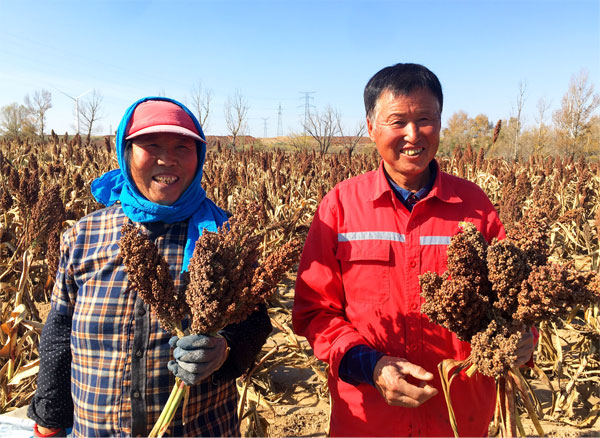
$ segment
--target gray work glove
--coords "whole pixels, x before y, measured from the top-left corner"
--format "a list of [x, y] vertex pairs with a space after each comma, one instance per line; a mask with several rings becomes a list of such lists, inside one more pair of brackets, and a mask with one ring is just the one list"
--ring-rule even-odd
[[221, 336], [189, 335], [179, 338], [175, 336], [170, 339], [169, 343], [174, 350], [173, 355], [175, 360], [170, 361], [167, 366], [170, 371], [187, 385], [193, 385], [198, 383], [209, 376], [221, 367], [227, 358], [228, 352], [228, 348], [226, 340]]

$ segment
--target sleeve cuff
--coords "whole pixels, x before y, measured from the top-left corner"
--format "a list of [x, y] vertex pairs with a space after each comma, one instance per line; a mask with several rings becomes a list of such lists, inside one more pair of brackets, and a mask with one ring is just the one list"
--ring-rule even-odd
[[338, 372], [341, 380], [352, 385], [356, 386], [362, 383], [366, 383], [374, 386], [373, 373], [376, 363], [384, 354], [366, 345], [362, 344], [353, 347], [345, 353], [340, 362]]

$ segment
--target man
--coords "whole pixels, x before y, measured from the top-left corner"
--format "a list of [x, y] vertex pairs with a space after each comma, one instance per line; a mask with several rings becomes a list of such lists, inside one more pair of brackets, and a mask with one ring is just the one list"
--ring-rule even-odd
[[[446, 358], [465, 359], [471, 348], [441, 326], [431, 323], [420, 311], [421, 301], [418, 275], [429, 271], [446, 272], [447, 246], [463, 220], [473, 222], [488, 240], [505, 237], [505, 231], [492, 204], [481, 189], [472, 183], [442, 172], [435, 160], [439, 142], [443, 96], [439, 79], [427, 68], [414, 64], [399, 64], [383, 69], [371, 78], [364, 91], [368, 131], [382, 159], [379, 169], [338, 184], [320, 203], [308, 235], [298, 272], [293, 317], [295, 332], [307, 337], [317, 357], [329, 364], [329, 386], [332, 398], [330, 428], [332, 436], [453, 436], [436, 364]], [[477, 374], [471, 378], [461, 375], [453, 381], [452, 396], [460, 434], [466, 436], [485, 436], [494, 411], [495, 387], [493, 380]], [[520, 365], [530, 358], [533, 347], [530, 333], [523, 336], [516, 365]]]
[[158, 319], [130, 285], [118, 250], [123, 223], [135, 222], [147, 232], [169, 265], [176, 289], [180, 287], [198, 236], [203, 230], [216, 231], [227, 219], [227, 214], [208, 199], [200, 183], [206, 151], [204, 134], [197, 120], [185, 106], [169, 98], [154, 97], [138, 100], [126, 112], [117, 131], [116, 142], [119, 167], [94, 181], [91, 190], [98, 201], [108, 206], [81, 219], [62, 236], [60, 263], [52, 299], [52, 307], [43, 331], [39, 348], [41, 359], [37, 390], [28, 411], [29, 416], [36, 421], [35, 436], [64, 436], [66, 428], [73, 425], [73, 436], [147, 436], [167, 401], [176, 376], [190, 386], [189, 399], [181, 405], [167, 433], [176, 436], [240, 436], [235, 378], [250, 366], [272, 328], [264, 305], [244, 322], [227, 326], [221, 333], [222, 337], [195, 335], [174, 338], [160, 326]]

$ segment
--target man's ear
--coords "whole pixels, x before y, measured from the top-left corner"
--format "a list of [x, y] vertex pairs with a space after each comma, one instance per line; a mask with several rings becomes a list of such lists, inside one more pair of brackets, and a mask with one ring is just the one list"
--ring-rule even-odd
[[375, 125], [371, 123], [370, 119], [368, 116], [366, 117], [367, 129], [370, 139], [374, 142], [375, 142], [373, 135], [373, 132], [375, 128]]

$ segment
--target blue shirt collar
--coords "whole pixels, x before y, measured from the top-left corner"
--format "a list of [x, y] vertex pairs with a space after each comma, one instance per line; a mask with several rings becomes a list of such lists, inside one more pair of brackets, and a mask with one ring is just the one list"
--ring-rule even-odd
[[430, 173], [430, 177], [427, 185], [415, 193], [401, 187], [393, 181], [393, 180], [384, 169], [385, 175], [395, 195], [406, 207], [410, 212], [415, 203], [427, 196], [427, 195], [431, 190], [435, 182], [437, 174], [437, 167], [432, 159], [429, 165]]

